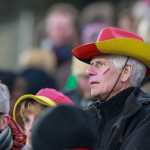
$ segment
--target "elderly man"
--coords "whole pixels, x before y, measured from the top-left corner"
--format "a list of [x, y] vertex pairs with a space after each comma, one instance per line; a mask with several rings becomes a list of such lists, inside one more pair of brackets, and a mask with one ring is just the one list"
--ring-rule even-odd
[[5, 84], [0, 83], [0, 150], [21, 150], [21, 148], [24, 148], [26, 143], [26, 136], [20, 126], [8, 115], [9, 111], [10, 95], [8, 89]]
[[97, 42], [80, 46], [76, 48], [72, 51], [73, 55], [83, 62], [90, 63], [91, 66], [87, 69], [86, 73], [91, 78], [89, 79], [91, 90], [91, 95], [99, 99], [89, 107], [88, 111], [90, 111], [97, 122], [98, 132], [98, 136], [97, 143], [95, 146], [95, 150], [150, 150], [150, 136], [149, 132], [150, 128], [150, 97], [139, 89], [140, 85], [144, 77], [150, 73], [150, 45], [146, 44], [141, 37], [135, 34], [116, 28], [108, 27], [101, 31], [98, 37]]

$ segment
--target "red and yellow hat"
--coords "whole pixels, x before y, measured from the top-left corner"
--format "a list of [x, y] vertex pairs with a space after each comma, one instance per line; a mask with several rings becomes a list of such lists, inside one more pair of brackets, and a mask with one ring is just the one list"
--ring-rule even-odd
[[87, 45], [82, 45], [73, 49], [72, 52], [75, 57], [84, 62], [89, 63], [93, 56], [101, 54], [116, 54], [128, 56], [136, 59], [142, 62], [146, 65], [147, 69], [147, 75], [150, 75], [150, 45], [144, 42], [143, 38], [133, 33], [122, 30], [117, 28], [111, 27], [106, 27], [108, 28], [104, 28], [99, 34], [97, 41], [95, 43], [85, 44]]
[[13, 117], [16, 122], [23, 128], [21, 129], [24, 129], [24, 125], [22, 117], [21, 117], [19, 112], [20, 112], [22, 102], [29, 99], [29, 98], [34, 100], [41, 104], [42, 104], [46, 106], [53, 106], [53, 107], [58, 105], [61, 104], [70, 104], [72, 105], [73, 103], [67, 96], [60, 92], [54, 89], [50, 88], [43, 88], [45, 89], [41, 89], [36, 95], [28, 94], [22, 96], [16, 101], [13, 112]]

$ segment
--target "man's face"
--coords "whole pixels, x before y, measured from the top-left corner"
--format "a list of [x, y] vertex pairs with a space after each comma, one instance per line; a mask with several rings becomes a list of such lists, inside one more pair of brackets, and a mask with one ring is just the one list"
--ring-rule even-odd
[[[98, 98], [102, 100], [106, 98], [112, 89], [116, 82], [119, 75], [121, 71], [121, 70], [116, 68], [114, 64], [107, 55], [103, 56], [98, 55], [93, 57], [90, 63], [91, 65], [91, 67], [87, 69], [86, 73], [89, 75], [90, 79], [89, 79], [91, 90], [91, 95]], [[117, 85], [114, 90], [110, 96], [111, 97], [118, 93], [120, 89], [119, 88], [122, 82], [118, 81]]]

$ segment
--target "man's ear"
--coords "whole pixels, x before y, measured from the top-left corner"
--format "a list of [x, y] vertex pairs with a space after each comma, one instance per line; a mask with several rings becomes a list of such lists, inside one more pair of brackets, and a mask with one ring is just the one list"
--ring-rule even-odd
[[4, 114], [4, 115], [0, 117], [0, 131], [4, 130], [8, 125], [10, 120], [10, 116], [8, 114]]
[[131, 64], [126, 64], [126, 65], [122, 73], [121, 77], [121, 81], [124, 82], [128, 81], [132, 73], [133, 68]]

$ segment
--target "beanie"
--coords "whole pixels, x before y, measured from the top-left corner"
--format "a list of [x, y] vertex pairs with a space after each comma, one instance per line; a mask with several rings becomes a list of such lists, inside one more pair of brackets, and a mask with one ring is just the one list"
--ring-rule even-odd
[[31, 136], [32, 142], [33, 150], [52, 150], [73, 149], [92, 149], [93, 146], [96, 140], [96, 136], [97, 132], [96, 129], [96, 124], [91, 116], [80, 108], [76, 106], [72, 105], [60, 105], [58, 106], [53, 108], [49, 108], [45, 111], [43, 115], [42, 114], [34, 125], [32, 133], [32, 138]]

